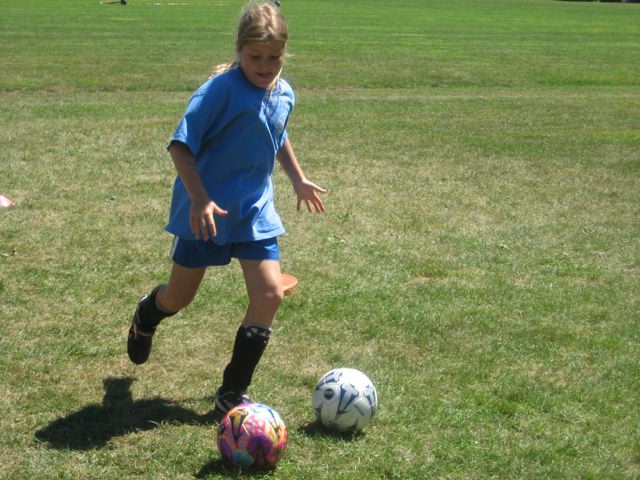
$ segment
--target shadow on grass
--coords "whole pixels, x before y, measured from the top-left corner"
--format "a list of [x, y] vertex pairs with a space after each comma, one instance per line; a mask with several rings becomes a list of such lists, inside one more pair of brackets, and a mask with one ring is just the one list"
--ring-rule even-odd
[[361, 431], [339, 432], [327, 429], [317, 422], [311, 422], [298, 428], [299, 432], [309, 437], [323, 437], [329, 439], [335, 439], [349, 442], [354, 441], [364, 436], [364, 433]]
[[220, 475], [233, 478], [249, 478], [253, 477], [258, 478], [268, 478], [277, 468], [262, 469], [250, 468], [243, 468], [232, 465], [221, 458], [217, 458], [204, 465], [195, 477], [199, 479], [206, 479], [210, 475]]
[[54, 448], [65, 449], [86, 450], [104, 447], [112, 438], [141, 430], [151, 430], [163, 422], [202, 425], [215, 423], [211, 414], [201, 415], [172, 401], [160, 398], [133, 400], [130, 388], [134, 380], [130, 376], [122, 378], [108, 378], [103, 381], [105, 391], [102, 404], [90, 404], [78, 411], [55, 421], [35, 433], [36, 438]]

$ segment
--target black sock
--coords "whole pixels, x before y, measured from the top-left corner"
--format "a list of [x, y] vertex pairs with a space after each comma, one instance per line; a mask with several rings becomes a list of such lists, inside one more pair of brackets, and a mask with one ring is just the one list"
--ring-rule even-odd
[[224, 370], [223, 377], [222, 392], [233, 390], [237, 393], [246, 392], [251, 382], [254, 371], [261, 358], [263, 353], [266, 348], [272, 329], [261, 326], [240, 326], [236, 335], [231, 361]]
[[162, 319], [175, 315], [176, 312], [169, 312], [161, 308], [161, 306], [157, 303], [156, 296], [162, 285], [158, 285], [151, 293], [139, 302], [136, 313], [137, 323], [144, 329], [152, 330], [152, 332]]

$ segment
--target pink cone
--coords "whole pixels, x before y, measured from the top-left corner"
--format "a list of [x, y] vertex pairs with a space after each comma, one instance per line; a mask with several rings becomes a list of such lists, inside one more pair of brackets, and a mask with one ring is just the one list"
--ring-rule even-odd
[[3, 207], [8, 207], [13, 205], [15, 203], [14, 202], [5, 196], [1, 194], [0, 195], [0, 208]]

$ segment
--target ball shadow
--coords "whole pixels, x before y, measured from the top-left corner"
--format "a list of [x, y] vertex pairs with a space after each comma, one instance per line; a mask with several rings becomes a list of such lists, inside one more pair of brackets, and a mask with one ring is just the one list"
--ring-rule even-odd
[[326, 428], [319, 423], [314, 421], [315, 422], [310, 422], [298, 428], [297, 431], [306, 436], [312, 438], [316, 437], [331, 438], [338, 440], [352, 442], [350, 441], [355, 441], [361, 438], [365, 435], [363, 431], [356, 431], [340, 432]]
[[265, 478], [270, 476], [276, 469], [276, 467], [266, 468], [268, 469], [247, 468], [243, 468], [233, 465], [221, 458], [215, 458], [205, 465], [202, 468], [196, 475], [195, 478], [201, 479], [205, 479], [210, 475], [223, 475], [223, 476], [239, 478], [256, 477]]

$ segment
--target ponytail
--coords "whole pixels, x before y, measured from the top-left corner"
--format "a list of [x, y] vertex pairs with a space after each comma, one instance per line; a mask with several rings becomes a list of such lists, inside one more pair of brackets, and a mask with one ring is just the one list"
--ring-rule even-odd
[[214, 67], [213, 68], [208, 78], [212, 78], [216, 76], [231, 70], [239, 65], [239, 60], [236, 58], [233, 62], [224, 64], [220, 64]]

